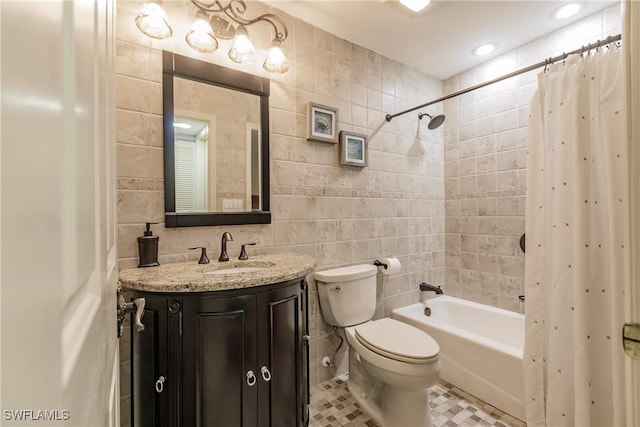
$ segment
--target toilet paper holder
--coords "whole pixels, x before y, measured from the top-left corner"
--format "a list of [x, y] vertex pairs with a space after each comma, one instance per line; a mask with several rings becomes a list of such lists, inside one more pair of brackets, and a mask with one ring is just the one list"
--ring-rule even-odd
[[378, 260], [375, 260], [373, 263], [374, 266], [378, 267], [382, 266], [385, 269], [389, 268], [387, 264], [382, 262]]

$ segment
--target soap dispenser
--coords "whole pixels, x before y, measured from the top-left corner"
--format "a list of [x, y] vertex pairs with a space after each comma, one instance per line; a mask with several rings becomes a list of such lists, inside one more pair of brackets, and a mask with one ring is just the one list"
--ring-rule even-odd
[[148, 267], [159, 266], [158, 257], [158, 252], [159, 236], [155, 236], [152, 234], [151, 227], [152, 224], [159, 224], [147, 222], [146, 225], [146, 229], [143, 236], [138, 237], [139, 255], [139, 263], [138, 267]]

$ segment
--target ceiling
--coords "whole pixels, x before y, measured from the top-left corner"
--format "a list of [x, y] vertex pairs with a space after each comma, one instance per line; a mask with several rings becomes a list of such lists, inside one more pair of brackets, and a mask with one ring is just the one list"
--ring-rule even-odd
[[[269, 0], [265, 2], [291, 15], [345, 39], [415, 68], [427, 74], [443, 79], [447, 78], [541, 36], [582, 18], [617, 1], [580, 1], [582, 7], [578, 14], [564, 20], [553, 19], [550, 14], [568, 1], [545, 0], [529, 1], [435, 0], [425, 9], [416, 15], [393, 0], [361, 0], [353, 1], [331, 0]], [[472, 54], [474, 48], [485, 42], [497, 44], [496, 50], [490, 55], [479, 57]]]

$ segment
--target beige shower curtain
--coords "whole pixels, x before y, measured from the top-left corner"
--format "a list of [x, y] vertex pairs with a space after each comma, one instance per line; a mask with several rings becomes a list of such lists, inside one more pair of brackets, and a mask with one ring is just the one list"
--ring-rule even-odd
[[624, 355], [621, 342], [621, 328], [624, 318], [625, 285], [629, 280], [629, 188], [626, 95], [623, 53], [612, 45], [582, 58], [576, 55], [540, 74], [538, 90], [533, 99], [530, 112], [527, 169], [525, 295], [526, 335], [524, 356], [526, 421], [529, 426], [625, 426]]

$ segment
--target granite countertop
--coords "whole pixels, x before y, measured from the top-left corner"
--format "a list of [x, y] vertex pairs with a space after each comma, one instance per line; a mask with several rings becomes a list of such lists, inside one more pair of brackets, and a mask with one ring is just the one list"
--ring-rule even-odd
[[[204, 292], [246, 288], [277, 283], [302, 277], [313, 271], [316, 264], [315, 259], [309, 256], [291, 253], [255, 256], [247, 260], [233, 260], [226, 262], [212, 261], [208, 264], [199, 264], [195, 261], [165, 264], [156, 267], [123, 269], [119, 274], [119, 280], [123, 288], [142, 291], [163, 293], [170, 292]], [[260, 268], [258, 270], [226, 274], [222, 273], [206, 274], [215, 271], [221, 271], [225, 269], [244, 267], [249, 268]]]

